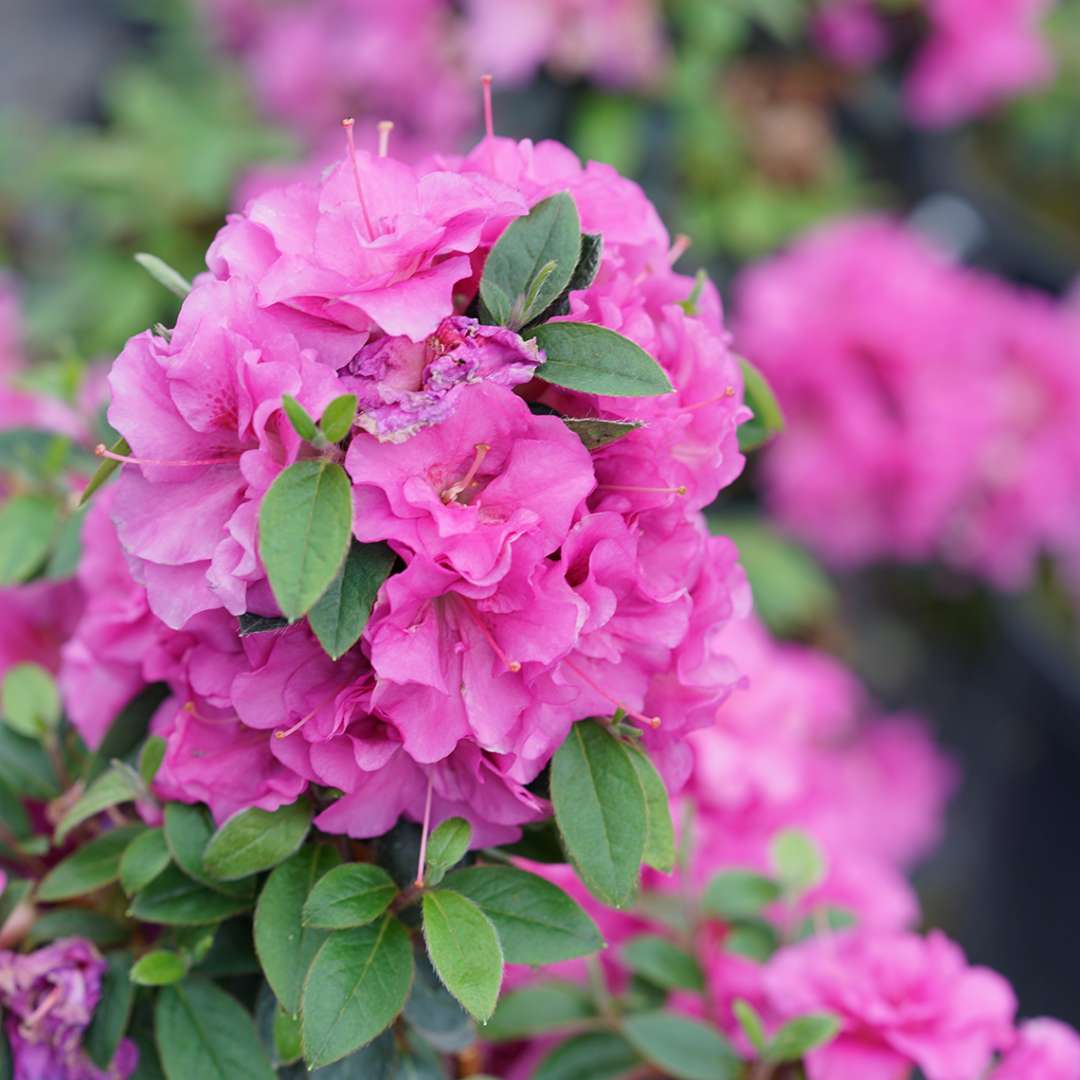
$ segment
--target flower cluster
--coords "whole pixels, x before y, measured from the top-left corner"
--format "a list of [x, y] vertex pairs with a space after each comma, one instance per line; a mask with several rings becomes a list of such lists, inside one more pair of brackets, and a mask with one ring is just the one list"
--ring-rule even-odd
[[[1040, 23], [1054, 0], [925, 0], [928, 36], [916, 55], [904, 86], [907, 111], [920, 124], [937, 128], [962, 121], [1049, 80], [1054, 67]], [[829, 0], [815, 20], [814, 30], [819, 46], [842, 63], [861, 66], [875, 62], [889, 49], [889, 34], [882, 15], [870, 0]]]
[[738, 287], [738, 344], [769, 376], [787, 416], [788, 431], [764, 463], [769, 505], [785, 525], [836, 563], [850, 565], [883, 558], [917, 560], [938, 557], [1008, 588], [1025, 583], [1040, 552], [1049, 552], [1073, 567], [1080, 548], [1080, 520], [1075, 495], [1080, 478], [1080, 367], [1074, 314], [1048, 297], [951, 265], [918, 235], [883, 219], [859, 219], [831, 225], [797, 243], [791, 250], [745, 273]]
[[122, 1040], [109, 1067], [104, 1071], [93, 1065], [81, 1043], [101, 997], [106, 961], [88, 941], [72, 937], [27, 954], [0, 951], [0, 1003], [5, 1013], [4, 1027], [12, 1055], [13, 1080], [125, 1080], [135, 1071], [139, 1053], [131, 1040]]
[[[960, 949], [938, 931], [922, 937], [907, 929], [918, 918], [915, 903], [898, 870], [929, 850], [939, 830], [952, 772], [913, 717], [865, 719], [866, 705], [852, 676], [833, 659], [807, 648], [777, 644], [753, 620], [734, 624], [724, 632], [729, 650], [747, 673], [748, 682], [722, 707], [716, 726], [695, 733], [696, 771], [676, 812], [694, 845], [681, 882], [655, 873], [647, 877], [643, 901], [632, 914], [611, 912], [592, 901], [560, 867], [543, 871], [573, 893], [595, 918], [611, 948], [604, 955], [605, 980], [618, 1006], [634, 995], [630, 976], [674, 980], [669, 1005], [688, 1016], [707, 1018], [747, 1053], [759, 1053], [744, 1017], [757, 1016], [764, 1037], [773, 1036], [788, 1022], [823, 1014], [834, 1018], [833, 1032], [803, 1059], [809, 1080], [895, 1080], [917, 1066], [929, 1080], [960, 1080], [983, 1075], [995, 1060], [994, 1080], [1073, 1080], [1080, 1075], [1080, 1036], [1056, 1020], [1034, 1020], [1014, 1029], [1015, 998], [1006, 980], [987, 969], [969, 966]], [[770, 876], [777, 872], [777, 837], [794, 834], [813, 840], [822, 858], [818, 873], [793, 890], [768, 891]], [[549, 1036], [493, 1047], [491, 1062], [504, 1076], [525, 1080], [557, 1043]], [[693, 947], [683, 959], [701, 970], [702, 984], [690, 993], [694, 978], [657, 964], [664, 952], [654, 945], [658, 935], [670, 949]], [[526, 990], [551, 977], [584, 979], [579, 961], [542, 972], [515, 970], [512, 984]], [[749, 888], [766, 889], [749, 901]], [[505, 1039], [496, 1016], [496, 1039]]]
[[[274, 810], [313, 784], [343, 793], [317, 820], [322, 829], [362, 837], [380, 835], [403, 814], [415, 820], [463, 815], [473, 823], [475, 844], [504, 840], [546, 811], [530, 785], [577, 720], [621, 710], [644, 731], [645, 744], [674, 787], [690, 772], [687, 731], [709, 722], [737, 676], [714, 633], [749, 601], [732, 544], [709, 537], [700, 512], [742, 469], [735, 428], [747, 416], [715, 293], [705, 289], [692, 316], [683, 307], [694, 283], [670, 269], [668, 235], [639, 189], [604, 166], [583, 166], [561, 146], [488, 139], [464, 159], [421, 171], [361, 152], [345, 159], [321, 181], [269, 192], [229, 221], [209, 250], [210, 271], [189, 295], [171, 334], [134, 337], [112, 369], [110, 420], [132, 452], [113, 491], [92, 511], [84, 532], [85, 614], [64, 655], [61, 680], [71, 717], [91, 747], [98, 744], [119, 707], [144, 685], [162, 681], [173, 691], [154, 719], [169, 748], [156, 784], [168, 798], [208, 802], [220, 821], [245, 805]], [[644, 398], [585, 393], [533, 378], [544, 355], [536, 340], [471, 315], [481, 273], [494, 241], [531, 206], [568, 191], [586, 234], [604, 238], [596, 280], [567, 299], [572, 322], [619, 332], [655, 358], [675, 392]], [[384, 580], [360, 641], [332, 660], [306, 621], [240, 638], [236, 616], [276, 618], [280, 610], [260, 552], [258, 516], [268, 491], [289, 467], [306, 460], [348, 470], [354, 534], [362, 552], [388, 544]], [[320, 457], [295, 429], [284, 408], [288, 397], [314, 417], [348, 393], [359, 403], [352, 432]], [[621, 438], [590, 450], [567, 418], [613, 423]]]

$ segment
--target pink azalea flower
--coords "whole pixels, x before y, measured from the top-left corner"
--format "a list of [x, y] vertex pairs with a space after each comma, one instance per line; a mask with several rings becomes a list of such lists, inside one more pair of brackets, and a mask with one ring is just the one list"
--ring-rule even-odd
[[851, 67], [868, 67], [882, 58], [889, 45], [887, 32], [880, 15], [870, 0], [829, 0], [816, 15], [811, 25], [812, 35], [818, 47], [838, 62]]
[[842, 1025], [835, 1040], [807, 1055], [808, 1080], [896, 1080], [917, 1065], [929, 1080], [969, 1080], [980, 1075], [991, 1062], [993, 1052], [1011, 1043], [1015, 998], [1006, 981], [989, 969], [968, 966], [960, 949], [935, 930], [924, 939], [912, 934], [848, 932], [817, 937], [782, 950], [770, 962], [765, 981], [768, 1000], [779, 1021], [816, 1011], [827, 1011], [838, 1017]]
[[386, 540], [458, 572], [468, 583], [489, 587], [507, 574], [515, 556], [540, 558], [556, 550], [568, 532], [573, 515], [594, 486], [592, 462], [580, 439], [556, 417], [532, 415], [524, 401], [506, 388], [487, 384], [472, 387], [467, 405], [441, 423], [424, 429], [400, 445], [385, 444], [358, 434], [352, 441], [346, 463], [354, 484], [356, 509], [355, 534], [360, 541]]
[[1048, 1018], [1039, 1018], [1022, 1023], [1018, 1031], [1016, 1041], [992, 1075], [993, 1080], [1078, 1080], [1080, 1076], [1080, 1035], [1067, 1024]]
[[108, 1070], [97, 1069], [83, 1050], [82, 1039], [100, 999], [105, 961], [90, 942], [71, 937], [24, 955], [0, 950], [0, 1001], [6, 1014], [5, 1028], [11, 1048], [15, 1080], [125, 1080], [135, 1071], [139, 1054], [131, 1040], [123, 1039]]

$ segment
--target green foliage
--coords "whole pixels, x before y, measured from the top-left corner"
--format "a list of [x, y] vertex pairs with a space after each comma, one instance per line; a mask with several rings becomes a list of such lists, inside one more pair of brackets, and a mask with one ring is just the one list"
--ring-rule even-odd
[[405, 1004], [413, 978], [413, 955], [408, 933], [396, 918], [386, 915], [378, 922], [354, 929], [330, 933], [316, 955], [304, 983], [301, 1012], [304, 1058], [310, 1068], [319, 1068], [340, 1060], [371, 1041], [393, 1022]]
[[135, 262], [145, 270], [157, 283], [182, 300], [191, 292], [192, 284], [177, 271], [157, 256], [143, 252], [137, 252], [134, 256]]
[[278, 476], [264, 497], [259, 512], [259, 550], [276, 600], [285, 616], [294, 622], [308, 612], [332, 583], [349, 553], [353, 510], [351, 483], [342, 466], [324, 459], [297, 461]]
[[753, 418], [741, 425], [738, 430], [739, 448], [745, 453], [759, 448], [782, 431], [784, 426], [783, 414], [774, 393], [764, 375], [746, 359], [739, 358], [744, 384], [744, 401], [753, 413]]
[[468, 851], [471, 835], [471, 826], [464, 818], [454, 817], [441, 823], [430, 835], [427, 847], [424, 874], [424, 882], [429, 885], [438, 885], [443, 879], [446, 873], [462, 859]]
[[45, 561], [60, 524], [60, 506], [52, 497], [34, 494], [12, 495], [0, 508], [0, 586], [9, 586], [26, 581]]
[[101, 996], [83, 1043], [89, 1057], [100, 1069], [107, 1070], [126, 1031], [130, 1020], [136, 992], [129, 976], [132, 966], [131, 955], [125, 952], [113, 952], [106, 957], [107, 966], [102, 979]]
[[171, 985], [178, 982], [186, 976], [188, 971], [188, 964], [184, 957], [170, 950], [157, 949], [143, 955], [133, 967], [130, 974], [131, 981], [140, 986], [154, 987]]
[[574, 983], [550, 982], [513, 991], [502, 997], [491, 1020], [484, 1030], [485, 1039], [497, 1042], [524, 1039], [547, 1033], [571, 1029], [595, 1017], [595, 1007], [589, 995]]
[[249, 909], [252, 904], [250, 898], [229, 896], [200, 884], [187, 876], [176, 866], [170, 865], [137, 894], [130, 908], [130, 914], [139, 920], [170, 926], [199, 926], [213, 924]]
[[627, 747], [601, 725], [591, 720], [575, 724], [551, 762], [551, 795], [557, 822], [567, 853], [585, 884], [598, 899], [614, 907], [625, 907], [636, 893], [646, 842], [648, 815], [645, 792]]
[[546, 355], [546, 360], [537, 371], [537, 376], [553, 384], [580, 391], [611, 396], [648, 397], [674, 392], [669, 378], [657, 362], [636, 343], [612, 330], [595, 324], [559, 321], [544, 324], [530, 332]]
[[630, 970], [667, 990], [703, 991], [705, 986], [704, 973], [696, 959], [661, 936], [646, 934], [633, 938], [622, 947], [622, 958]]
[[492, 322], [517, 330], [529, 323], [553, 303], [569, 284], [580, 257], [582, 244], [580, 224], [576, 204], [565, 191], [549, 197], [536, 204], [527, 215], [511, 222], [488, 254], [480, 284], [480, 298]]
[[647, 755], [635, 745], [624, 744], [640, 781], [646, 798], [647, 828], [643, 858], [645, 864], [663, 873], [669, 873], [674, 869], [676, 856], [673, 823], [671, 817], [669, 795], [662, 779]]
[[302, 922], [305, 927], [326, 930], [344, 930], [368, 924], [383, 914], [397, 893], [397, 888], [390, 876], [380, 867], [369, 864], [348, 864], [330, 869], [312, 888], [302, 909]]
[[203, 865], [207, 873], [217, 881], [234, 881], [276, 866], [298, 850], [310, 829], [312, 814], [310, 802], [304, 797], [294, 803], [269, 812], [256, 808], [244, 810], [230, 818], [211, 838], [203, 854]]
[[21, 663], [9, 667], [0, 686], [0, 706], [6, 723], [17, 732], [30, 738], [39, 739], [59, 724], [61, 709], [60, 696], [55, 681], [47, 670], [34, 663]]
[[116, 761], [111, 768], [92, 782], [83, 795], [62, 818], [56, 830], [56, 842], [61, 843], [74, 828], [107, 809], [134, 800], [144, 793], [145, 787], [137, 773], [130, 767]]
[[59, 795], [59, 785], [54, 766], [45, 750], [37, 741], [17, 733], [5, 724], [0, 724], [0, 779], [13, 791], [31, 798], [47, 801]]
[[300, 438], [314, 444], [319, 432], [316, 423], [304, 407], [291, 394], [284, 394], [282, 398], [282, 407], [293, 428]]
[[350, 434], [357, 413], [358, 401], [356, 394], [348, 393], [336, 398], [328, 404], [323, 413], [319, 427], [321, 433], [327, 444], [336, 444], [341, 442]]
[[576, 434], [590, 451], [599, 449], [625, 437], [644, 425], [639, 421], [620, 421], [591, 418], [581, 418], [561, 417], [568, 428]]
[[675, 1080], [735, 1080], [742, 1075], [742, 1063], [728, 1042], [717, 1032], [704, 1024], [673, 1013], [661, 1012], [646, 1012], [624, 1018], [622, 1029], [628, 1041], [651, 1063]]
[[40, 901], [57, 902], [74, 898], [101, 888], [117, 880], [120, 875], [121, 858], [131, 842], [145, 831], [142, 825], [133, 825], [110, 830], [78, 848], [53, 868], [40, 882], [37, 894]]
[[446, 879], [446, 886], [474, 902], [495, 925], [506, 963], [541, 965], [553, 963], [591, 954], [603, 947], [604, 942], [593, 920], [572, 898], [556, 885], [536, 875], [512, 866], [482, 866], [459, 870]]
[[791, 896], [797, 896], [809, 891], [821, 883], [827, 871], [823, 853], [811, 836], [797, 829], [790, 828], [781, 831], [772, 840], [770, 846], [770, 861], [776, 876], [783, 890]]
[[533, 1075], [533, 1080], [617, 1080], [641, 1065], [642, 1061], [633, 1046], [621, 1036], [608, 1032], [591, 1032], [576, 1036], [557, 1046], [543, 1058]]
[[479, 907], [466, 897], [449, 889], [437, 889], [424, 894], [422, 901], [424, 938], [433, 967], [446, 987], [470, 1014], [482, 1022], [488, 1021], [495, 1010], [503, 975], [503, 954], [495, 926]]
[[336, 661], [358, 641], [368, 621], [380, 587], [392, 572], [397, 556], [385, 543], [362, 543], [353, 539], [344, 563], [325, 591], [308, 613], [308, 622], [327, 654]]
[[769, 1044], [765, 1053], [766, 1060], [779, 1063], [798, 1061], [814, 1049], [831, 1041], [838, 1032], [840, 1025], [836, 1017], [829, 1014], [809, 1014], [789, 1020], [775, 1034]]
[[756, 915], [766, 906], [781, 898], [781, 887], [767, 876], [748, 870], [732, 869], [719, 872], [708, 883], [703, 898], [703, 908], [707, 914], [726, 921], [733, 921]]

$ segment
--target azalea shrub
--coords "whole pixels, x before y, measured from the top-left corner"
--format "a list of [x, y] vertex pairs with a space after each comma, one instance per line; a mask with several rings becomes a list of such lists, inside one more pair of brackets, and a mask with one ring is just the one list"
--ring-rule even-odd
[[[384, 126], [378, 151], [357, 150], [352, 120], [345, 121], [345, 155], [315, 178], [265, 189], [223, 224], [193, 282], [152, 256], [142, 266], [183, 299], [175, 322], [143, 331], [67, 406], [27, 387], [0, 395], [0, 860], [5, 872], [0, 904], [0, 1074], [21, 1080], [354, 1077], [614, 1078], [896, 1080], [918, 1069], [927, 1080], [1066, 1080], [1080, 1076], [1080, 1036], [1053, 1019], [1018, 1022], [1012, 989], [936, 931], [923, 936], [907, 870], [935, 845], [956, 773], [917, 716], [885, 714], [840, 662], [810, 647], [776, 642], [755, 615], [737, 547], [709, 508], [783, 422], [766, 375], [734, 352], [716, 288], [675, 268], [684, 251], [636, 183], [557, 144], [485, 137], [468, 155], [404, 164]], [[19, 376], [17, 305], [3, 293], [0, 367]], [[749, 328], [742, 334], [787, 398], [783, 364]], [[934, 261], [875, 225], [915, 265]], [[906, 283], [939, 297], [936, 268]], [[788, 325], [774, 304], [765, 329], [781, 337]]]

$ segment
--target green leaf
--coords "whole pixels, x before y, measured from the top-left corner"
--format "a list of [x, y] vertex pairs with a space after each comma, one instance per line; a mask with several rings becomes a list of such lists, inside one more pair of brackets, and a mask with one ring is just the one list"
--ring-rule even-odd
[[302, 1055], [301, 1026], [299, 1018], [291, 1015], [277, 1004], [274, 1011], [273, 1032], [275, 1059], [283, 1063], [288, 1064], [299, 1060]]
[[170, 857], [163, 830], [159, 828], [148, 830], [136, 837], [123, 853], [119, 865], [119, 875], [121, 884], [127, 896], [132, 896], [147, 886], [169, 865]]
[[129, 911], [136, 919], [171, 926], [195, 926], [215, 923], [249, 909], [251, 905], [250, 899], [230, 896], [210, 889], [187, 877], [177, 867], [170, 865], [137, 895]]
[[779, 899], [781, 892], [779, 885], [767, 876], [748, 870], [732, 869], [719, 872], [708, 883], [702, 901], [704, 911], [708, 915], [728, 921], [734, 921], [757, 915], [763, 908]]
[[491, 1020], [484, 1028], [484, 1040], [494, 1042], [527, 1039], [547, 1033], [573, 1028], [595, 1017], [595, 1008], [588, 994], [579, 987], [571, 983], [551, 982], [514, 991], [502, 997]]
[[736, 998], [732, 1004], [732, 1010], [742, 1029], [746, 1035], [751, 1045], [758, 1054], [762, 1054], [765, 1050], [768, 1040], [763, 1020], [752, 1004], [744, 999]]
[[695, 276], [695, 282], [691, 292], [685, 300], [679, 303], [686, 314], [692, 317], [696, 317], [698, 313], [698, 304], [705, 286], [709, 280], [708, 275], [704, 269], [699, 269]]
[[341, 466], [324, 459], [298, 461], [278, 476], [264, 497], [259, 511], [259, 549], [274, 596], [283, 614], [293, 622], [306, 614], [325, 592], [342, 566], [349, 550], [352, 531], [353, 504], [350, 480]]
[[566, 850], [583, 882], [598, 899], [616, 908], [630, 903], [637, 888], [647, 831], [647, 810], [645, 793], [626, 746], [593, 720], [573, 724], [568, 737], [556, 753], [551, 765], [551, 793], [556, 819]]
[[15, 911], [17, 907], [29, 898], [34, 882], [9, 876], [0, 895], [0, 926], [4, 925]]
[[45, 902], [59, 902], [92, 892], [114, 881], [119, 877], [121, 858], [127, 846], [145, 830], [141, 824], [111, 829], [78, 849], [54, 867], [41, 882], [38, 889], [38, 898]]
[[143, 780], [148, 786], [152, 784], [164, 760], [167, 749], [167, 742], [163, 737], [154, 735], [148, 738], [139, 754], [137, 770]]
[[203, 855], [204, 868], [211, 877], [219, 881], [233, 881], [275, 867], [297, 851], [308, 834], [312, 817], [311, 804], [306, 798], [302, 798], [271, 813], [255, 808], [242, 811], [228, 820], [210, 840]]
[[[102, 487], [122, 463], [111, 458], [104, 458], [80, 496], [78, 507], [85, 506], [96, 492]], [[110, 452], [121, 457], [130, 455], [131, 449], [126, 439], [121, 437], [109, 448]]]
[[446, 879], [446, 887], [467, 897], [480, 907], [496, 928], [506, 963], [543, 965], [592, 954], [604, 946], [603, 938], [590, 916], [568, 895], [556, 885], [539, 876], [511, 866], [482, 866], [459, 870]]
[[826, 875], [826, 866], [824, 856], [814, 839], [801, 830], [790, 828], [781, 831], [774, 836], [770, 844], [770, 862], [783, 890], [790, 895], [797, 896], [809, 891], [818, 886]]
[[108, 1070], [126, 1030], [131, 1016], [136, 991], [129, 978], [132, 962], [130, 955], [124, 951], [106, 955], [106, 967], [102, 978], [101, 995], [92, 1020], [83, 1041], [83, 1045], [92, 1062], [104, 1071]]
[[201, 978], [192, 977], [174, 986], [165, 987], [158, 995], [155, 1013], [155, 1034], [162, 1065], [168, 1080], [273, 1080], [274, 1072], [260, 1043], [251, 1017], [235, 999], [213, 984]]
[[242, 637], [281, 629], [289, 625], [289, 620], [279, 616], [262, 616], [249, 613], [245, 613], [238, 616], [238, 636]]
[[744, 401], [753, 413], [753, 418], [738, 427], [739, 448], [744, 453], [757, 449], [784, 429], [784, 417], [774, 393], [764, 376], [753, 364], [743, 358], [739, 358], [744, 384]]
[[356, 394], [343, 394], [331, 401], [324, 411], [320, 423], [321, 432], [328, 443], [335, 444], [342, 442], [351, 432], [357, 411], [358, 402]]
[[84, 780], [89, 783], [105, 772], [115, 759], [125, 759], [146, 738], [151, 718], [159, 706], [171, 692], [164, 683], [155, 683], [146, 687], [129, 700], [109, 727], [101, 743], [90, 759], [84, 771]]
[[795, 1018], [785, 1023], [773, 1037], [764, 1056], [766, 1061], [778, 1063], [798, 1061], [811, 1051], [831, 1041], [836, 1035], [840, 1027], [838, 1019], [830, 1014], [823, 1013], [807, 1015]]
[[69, 937], [84, 937], [103, 949], [124, 943], [129, 937], [129, 928], [101, 913], [74, 907], [68, 907], [52, 910], [38, 916], [25, 941], [26, 945], [31, 948], [52, 941]]
[[304, 982], [302, 1009], [304, 1055], [310, 1069], [326, 1066], [347, 1056], [379, 1035], [400, 1013], [407, 999], [413, 976], [413, 955], [408, 932], [395, 918], [387, 914], [377, 923], [331, 934], [319, 950]]
[[184, 278], [181, 274], [158, 257], [148, 253], [140, 252], [134, 254], [133, 259], [156, 281], [176, 296], [182, 300], [189, 294], [192, 288], [191, 282]]
[[573, 199], [563, 191], [536, 204], [526, 216], [511, 222], [489, 253], [480, 283], [480, 299], [496, 323], [515, 329], [522, 327], [547, 308], [567, 287], [579, 260], [582, 243], [579, 215]]
[[52, 764], [45, 750], [37, 741], [29, 739], [13, 731], [4, 724], [0, 724], [0, 779], [13, 791], [22, 796], [47, 801], [55, 797], [60, 793], [58, 780]]
[[633, 341], [605, 327], [587, 323], [569, 322], [550, 322], [536, 328], [532, 335], [546, 355], [546, 361], [537, 369], [536, 376], [550, 383], [583, 392], [614, 396], [639, 397], [655, 396], [674, 392], [670, 380], [658, 363]]
[[397, 556], [385, 543], [361, 543], [354, 539], [341, 569], [308, 614], [309, 623], [330, 658], [337, 660], [358, 641], [366, 625], [381, 585], [391, 575]]
[[53, 549], [43, 573], [46, 579], [55, 581], [69, 579], [76, 573], [82, 553], [82, 531], [87, 511], [85, 506], [63, 518]]
[[623, 960], [629, 969], [665, 989], [701, 992], [705, 987], [704, 973], [696, 959], [661, 936], [655, 935], [642, 935], [632, 939], [623, 946], [621, 952]]
[[139, 796], [141, 783], [134, 771], [118, 763], [91, 783], [83, 795], [63, 817], [56, 831], [56, 841], [61, 844], [70, 831], [82, 823], [109, 808], [133, 800]]
[[0, 688], [0, 708], [8, 725], [18, 733], [33, 739], [39, 739], [59, 723], [61, 711], [60, 697], [55, 681], [47, 670], [34, 663], [21, 663], [8, 668]]
[[328, 937], [326, 932], [305, 928], [302, 923], [302, 912], [306, 900], [317, 882], [341, 861], [336, 849], [326, 845], [307, 845], [272, 872], [260, 894], [254, 917], [254, 943], [263, 971], [280, 1004], [292, 1015], [299, 1013], [304, 980], [314, 957]]
[[632, 1046], [620, 1036], [606, 1032], [593, 1032], [576, 1036], [559, 1045], [545, 1056], [534, 1071], [532, 1080], [617, 1080], [641, 1065], [641, 1059]]
[[779, 948], [779, 938], [775, 927], [764, 919], [750, 918], [738, 921], [731, 928], [723, 943], [724, 950], [733, 954], [743, 956], [758, 963], [766, 963]]
[[425, 884], [433, 886], [440, 883], [447, 872], [463, 858], [468, 850], [471, 838], [471, 825], [462, 817], [453, 817], [443, 822], [432, 832], [428, 842], [424, 875]]
[[588, 450], [593, 451], [616, 442], [644, 426], [642, 421], [619, 421], [594, 418], [584, 418], [562, 417], [564, 424], [579, 437]]
[[130, 977], [132, 982], [141, 986], [152, 987], [167, 986], [178, 982], [186, 976], [188, 971], [188, 963], [185, 958], [172, 951], [164, 950], [153, 950], [140, 958], [131, 971]]
[[385, 870], [378, 866], [357, 863], [340, 866], [330, 870], [314, 885], [303, 907], [302, 920], [304, 926], [328, 930], [348, 929], [368, 924], [383, 914], [397, 893], [397, 887]]
[[415, 976], [411, 992], [402, 1013], [410, 1026], [421, 1034], [425, 1040], [442, 1053], [457, 1053], [476, 1041], [476, 1028], [471, 1018], [440, 981], [422, 948], [414, 950]]
[[312, 443], [317, 439], [319, 432], [314, 420], [305, 409], [292, 395], [284, 394], [282, 398], [282, 407], [293, 428], [299, 437], [307, 442]]
[[623, 1023], [623, 1032], [631, 1044], [649, 1061], [674, 1080], [735, 1080], [742, 1075], [742, 1063], [728, 1042], [717, 1032], [703, 1024], [675, 1014], [657, 1011], [626, 1017]]
[[210, 889], [235, 897], [252, 897], [252, 887], [250, 882], [225, 883], [213, 877], [207, 870], [204, 863], [204, 854], [215, 830], [208, 810], [203, 806], [169, 802], [164, 809], [164, 835], [171, 857], [186, 875]]
[[422, 901], [424, 937], [430, 959], [442, 982], [472, 1016], [483, 1023], [490, 1018], [496, 1006], [503, 975], [503, 955], [496, 929], [491, 921], [476, 904], [462, 895], [447, 889], [438, 889], [424, 894]]
[[45, 561], [60, 522], [60, 508], [55, 500], [41, 495], [25, 494], [11, 496], [0, 509], [0, 586], [14, 585], [27, 580]]
[[10, 787], [5, 781], [0, 780], [0, 820], [12, 836], [19, 839], [31, 839], [32, 825], [26, 808], [22, 800]]
[[671, 873], [675, 865], [676, 852], [673, 823], [671, 818], [669, 794], [663, 781], [650, 759], [637, 746], [625, 744], [645, 794], [648, 820], [643, 863], [663, 873]]

